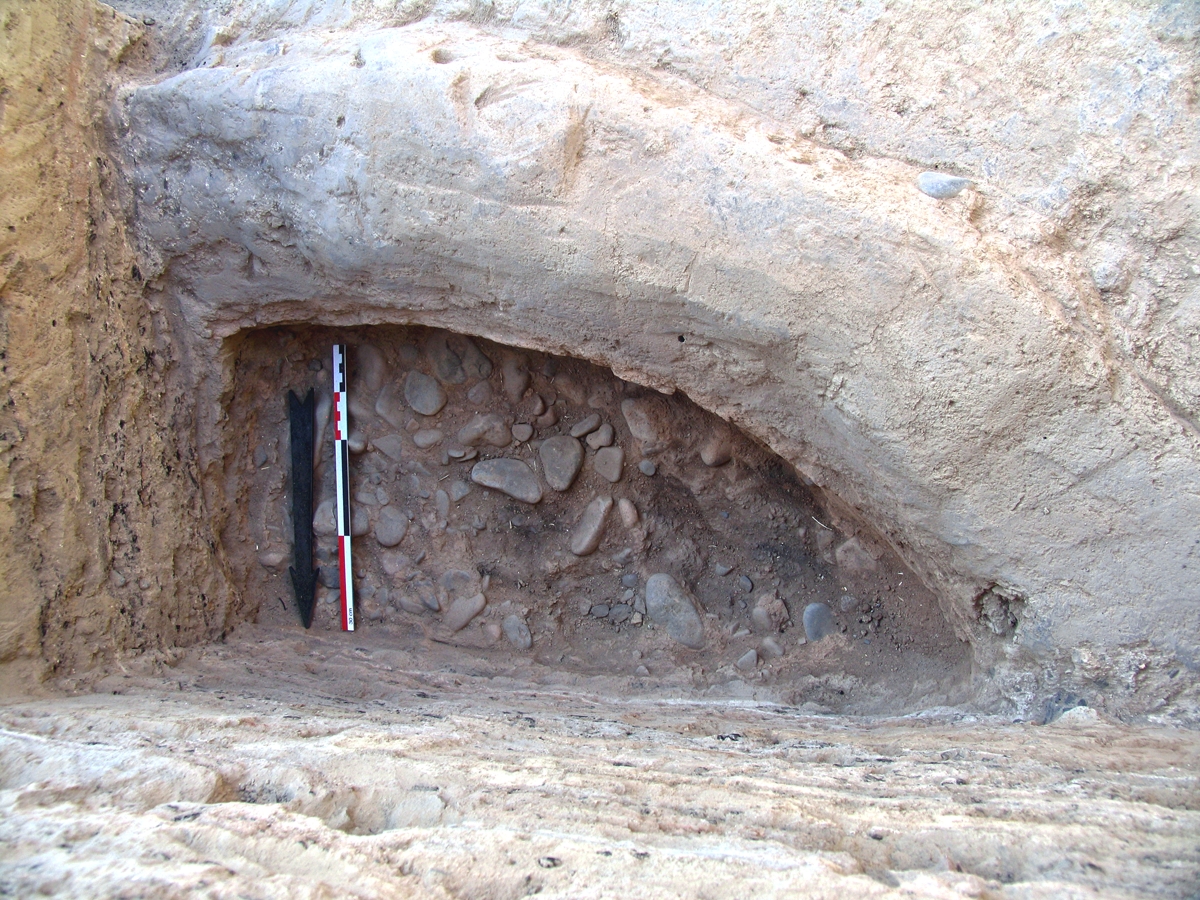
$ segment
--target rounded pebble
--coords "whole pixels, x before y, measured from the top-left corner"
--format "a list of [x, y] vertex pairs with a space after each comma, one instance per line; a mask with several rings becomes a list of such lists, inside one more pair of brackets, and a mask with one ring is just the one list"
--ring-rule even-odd
[[752, 591], [754, 586], [753, 581], [747, 576], [743, 575], [738, 578], [739, 587], [744, 591], [748, 593]]
[[534, 431], [532, 426], [526, 423], [520, 423], [513, 426], [511, 430], [512, 438], [519, 443], [523, 443], [528, 441], [532, 438]]
[[443, 434], [440, 430], [434, 429], [421, 429], [414, 433], [412, 437], [414, 444], [420, 449], [427, 449], [439, 443], [443, 438]]
[[937, 172], [924, 172], [917, 177], [916, 182], [919, 190], [926, 195], [939, 199], [948, 199], [957, 196], [965, 189], [973, 184], [972, 180]]
[[501, 458], [481, 461], [472, 468], [471, 479], [474, 483], [500, 491], [513, 498], [531, 504], [537, 504], [542, 498], [542, 489], [534, 472], [523, 462], [519, 460]]
[[692, 649], [701, 649], [705, 642], [703, 621], [698, 610], [698, 605], [691, 592], [682, 586], [669, 574], [661, 573], [650, 576], [646, 583], [645, 598], [648, 617], [654, 621], [666, 625], [668, 636], [674, 641]]
[[381, 510], [374, 529], [377, 542], [384, 547], [393, 547], [399, 544], [406, 535], [409, 525], [409, 521], [400, 510], [388, 505]]
[[539, 448], [539, 456], [541, 460], [546, 481], [554, 490], [562, 492], [568, 490], [579, 472], [583, 462], [583, 450], [578, 440], [567, 435], [557, 435], [542, 442]]
[[656, 474], [657, 468], [655, 464], [650, 460], [644, 459], [639, 462], [638, 467], [639, 471], [644, 475], [648, 477], [652, 477]]
[[444, 617], [443, 622], [450, 630], [456, 632], [462, 630], [473, 619], [483, 611], [486, 606], [486, 599], [482, 593], [467, 597], [460, 597], [452, 602]]
[[816, 642], [838, 630], [831, 609], [823, 603], [811, 603], [806, 606], [803, 615], [803, 624], [808, 641]]
[[758, 655], [756, 650], [750, 649], [737, 660], [736, 666], [739, 670], [746, 671], [751, 671], [755, 669], [758, 663]]
[[523, 619], [515, 613], [505, 617], [501, 627], [506, 638], [513, 647], [522, 650], [528, 650], [532, 644], [531, 632]]
[[624, 459], [624, 450], [619, 447], [609, 446], [597, 450], [593, 459], [592, 464], [594, 471], [610, 483], [616, 483], [621, 479]]
[[613, 498], [602, 495], [593, 499], [586, 508], [571, 539], [570, 546], [571, 552], [577, 556], [586, 556], [596, 551], [602, 541], [607, 517], [613, 506]]
[[600, 426], [601, 418], [599, 414], [592, 414], [575, 424], [569, 431], [570, 436], [574, 438], [579, 438], [588, 435], [594, 431]]
[[478, 414], [459, 430], [457, 437], [458, 442], [469, 447], [476, 446], [484, 442], [497, 447], [506, 447], [511, 442], [512, 432], [507, 422], [497, 414]]
[[586, 441], [589, 448], [595, 450], [612, 445], [614, 441], [614, 430], [611, 424], [603, 423], [598, 429], [587, 436]]
[[760, 642], [759, 651], [760, 657], [765, 660], [769, 660], [783, 656], [783, 649], [779, 643], [772, 637], [766, 637]]
[[594, 618], [602, 619], [608, 617], [610, 610], [610, 605], [603, 603], [593, 604], [589, 609], [589, 615]]
[[404, 389], [405, 400], [412, 409], [422, 415], [431, 416], [437, 414], [446, 404], [448, 397], [444, 389], [431, 377], [416, 371], [411, 371], [406, 378]]
[[714, 565], [714, 570], [717, 576], [722, 577], [729, 575], [733, 571], [733, 567], [728, 565], [718, 563]]

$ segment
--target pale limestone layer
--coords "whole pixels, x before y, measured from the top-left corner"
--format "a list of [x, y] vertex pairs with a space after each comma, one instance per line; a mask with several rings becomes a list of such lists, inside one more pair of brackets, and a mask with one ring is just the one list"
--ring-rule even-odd
[[[114, 115], [132, 183], [144, 262], [179, 312], [175, 334], [216, 372], [222, 340], [248, 327], [289, 322], [421, 322], [604, 363], [625, 379], [687, 394], [771, 446], [840, 502], [843, 517], [868, 520], [939, 593], [963, 636], [981, 641], [975, 600], [988, 588], [1025, 600], [1018, 634], [1001, 648], [1018, 666], [1080, 667], [1080, 647], [1101, 671], [1136, 668], [1142, 656], [1195, 658], [1199, 631], [1192, 533], [1200, 511], [1193, 344], [1196, 225], [1183, 187], [1194, 184], [1195, 138], [1174, 108], [1195, 63], [1172, 42], [1191, 25], [1119, 4], [1074, 27], [1076, 46], [1059, 47], [1053, 10], [1015, 35], [989, 11], [968, 12], [975, 44], [915, 11], [837, 23], [819, 9], [749, 31], [741, 5], [706, 12], [662, 2], [606, 20], [587, 3], [563, 16], [502, 4], [486, 27], [450, 20], [452, 4], [426, 6], [419, 21], [387, 21], [354, 6], [278, 21], [263, 3], [231, 6], [218, 43], [199, 48], [191, 69], [126, 90]], [[916, 189], [917, 174], [939, 164], [978, 182], [957, 198], [937, 201]], [[222, 437], [209, 404], [200, 404], [202, 460], [211, 466]], [[1147, 174], [1168, 161], [1179, 186], [1173, 193]], [[1141, 54], [1161, 61], [1152, 78], [1123, 64]], [[197, 386], [201, 397], [217, 397], [223, 385], [215, 375]], [[1087, 187], [1121, 174], [1125, 192]], [[1035, 87], [1053, 64], [1059, 89]], [[1143, 116], [1162, 123], [1154, 136], [1134, 124]], [[1111, 77], [1095, 74], [1110, 57], [1122, 62]], [[971, 53], [990, 60], [985, 83]]]

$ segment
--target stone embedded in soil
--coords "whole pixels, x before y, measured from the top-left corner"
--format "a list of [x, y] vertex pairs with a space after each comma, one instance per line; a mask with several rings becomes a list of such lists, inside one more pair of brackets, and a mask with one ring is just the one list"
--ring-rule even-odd
[[469, 596], [475, 592], [476, 578], [472, 573], [464, 570], [451, 569], [443, 573], [439, 580], [439, 584], [450, 595], [456, 597]]
[[364, 343], [356, 346], [353, 351], [353, 358], [357, 365], [356, 379], [372, 392], [378, 392], [383, 384], [386, 376], [387, 368], [382, 352], [373, 345]]
[[837, 625], [832, 612], [825, 603], [810, 603], [805, 608], [803, 615], [803, 624], [808, 641], [815, 642], [837, 631]]
[[627, 573], [621, 577], [621, 583], [623, 587], [632, 589], [637, 587], [638, 583], [638, 577], [636, 573]]
[[517, 649], [526, 650], [532, 646], [532, 638], [530, 630], [524, 620], [518, 615], [514, 613], [505, 617], [502, 623], [502, 630], [509, 643]]
[[373, 447], [395, 462], [399, 462], [403, 458], [404, 452], [404, 442], [402, 438], [399, 434], [388, 434], [372, 441]]
[[584, 456], [582, 447], [577, 439], [564, 435], [557, 435], [542, 442], [539, 452], [545, 478], [550, 487], [561, 492], [568, 490], [578, 474], [582, 465]]
[[399, 595], [397, 601], [403, 610], [411, 614], [422, 615], [430, 611], [428, 607], [417, 598], [404, 593]]
[[876, 561], [862, 544], [858, 537], [853, 537], [842, 544], [835, 550], [835, 559], [839, 568], [849, 572], [872, 571], [878, 567]]
[[607, 620], [614, 624], [623, 624], [631, 619], [634, 611], [630, 605], [623, 603], [611, 606]]
[[750, 649], [737, 660], [736, 666], [739, 670], [746, 671], [753, 671], [756, 667], [758, 663], [758, 655], [756, 650]]
[[491, 361], [484, 355], [470, 338], [460, 335], [443, 332], [436, 332], [426, 341], [425, 349], [439, 382], [454, 385], [461, 384], [469, 378], [485, 379], [490, 376], [493, 367]]
[[400, 389], [396, 384], [390, 383], [379, 392], [375, 405], [375, 412], [394, 428], [402, 428], [408, 413], [400, 394]]
[[452, 602], [443, 619], [443, 624], [452, 631], [456, 632], [461, 630], [486, 608], [486, 600], [482, 592], [469, 597], [459, 597]]
[[691, 649], [701, 649], [704, 645], [704, 626], [695, 597], [669, 574], [660, 573], [650, 576], [646, 583], [645, 596], [648, 617], [656, 623], [665, 624], [668, 636], [673, 640]]
[[638, 467], [639, 471], [644, 475], [648, 477], [652, 477], [656, 474], [657, 468], [655, 464], [650, 460], [644, 459], [639, 462]]
[[472, 468], [471, 479], [474, 483], [499, 491], [515, 499], [532, 504], [538, 503], [542, 498], [542, 490], [536, 475], [526, 464], [519, 460], [501, 458], [481, 461]]
[[610, 446], [599, 449], [595, 454], [592, 464], [596, 473], [611, 483], [616, 483], [621, 479], [624, 459], [624, 449]]
[[636, 507], [633, 502], [625, 498], [621, 498], [618, 502], [618, 510], [622, 523], [627, 528], [633, 528], [637, 524], [639, 516]]
[[543, 429], [552, 427], [558, 422], [559, 416], [558, 411], [556, 407], [551, 406], [543, 413], [537, 416], [535, 422], [538, 427]]
[[389, 505], [381, 510], [375, 525], [375, 538], [380, 545], [386, 547], [394, 547], [402, 541], [408, 530], [409, 522], [406, 516], [398, 509]]
[[600, 603], [590, 606], [588, 613], [591, 617], [599, 619], [608, 618], [610, 611], [610, 606], [606, 603]]
[[444, 522], [448, 519], [450, 506], [450, 500], [449, 496], [445, 490], [440, 489], [435, 492], [434, 498], [435, 500], [435, 506], [438, 516], [439, 521]]
[[474, 405], [479, 406], [484, 406], [491, 402], [493, 395], [493, 391], [488, 381], [481, 381], [470, 388], [467, 395], [468, 401]]
[[701, 460], [707, 467], [718, 467], [730, 461], [732, 457], [732, 438], [728, 429], [724, 427], [717, 427], [706, 439], [702, 445], [700, 451]]
[[450, 482], [448, 490], [450, 498], [455, 503], [459, 502], [465, 498], [470, 492], [470, 488], [467, 483], [459, 479], [456, 479]]
[[613, 506], [613, 498], [606, 496], [601, 496], [593, 499], [586, 508], [571, 538], [570, 547], [572, 554], [582, 557], [594, 553], [602, 541], [607, 517]]
[[733, 571], [733, 567], [728, 565], [718, 563], [714, 565], [714, 571], [717, 576], [722, 577], [729, 575]]
[[427, 449], [441, 442], [444, 436], [440, 430], [436, 429], [420, 429], [412, 435], [413, 443], [420, 449]]
[[614, 430], [611, 424], [605, 422], [596, 430], [587, 436], [586, 443], [590, 449], [595, 450], [613, 445], [614, 439]]
[[783, 656], [783, 648], [774, 637], [766, 637], [760, 642], [759, 649], [759, 654], [761, 658], [768, 661]]
[[368, 534], [370, 531], [370, 520], [367, 511], [362, 507], [352, 504], [351, 507], [351, 536], [358, 537]]
[[415, 411], [422, 415], [431, 416], [440, 412], [447, 402], [448, 397], [445, 391], [438, 382], [429, 376], [417, 371], [411, 371], [406, 378], [404, 388], [404, 397], [409, 406]]
[[738, 578], [739, 587], [744, 591], [748, 593], [752, 591], [754, 586], [752, 580], [747, 576], [743, 575]]
[[627, 399], [621, 402], [621, 411], [632, 436], [643, 443], [655, 443], [659, 441], [660, 437], [653, 410], [650, 404], [643, 400], [635, 399]]
[[319, 566], [318, 581], [327, 588], [340, 588], [340, 573], [339, 566], [335, 563], [330, 563]]
[[511, 404], [516, 405], [522, 398], [530, 383], [530, 377], [522, 361], [517, 355], [510, 352], [505, 354], [501, 367], [505, 395]]
[[523, 443], [529, 441], [533, 435], [533, 427], [526, 423], [518, 423], [512, 427], [511, 432], [513, 440], [519, 443]]
[[477, 415], [459, 430], [457, 437], [459, 443], [472, 447], [485, 442], [496, 447], [505, 447], [509, 445], [512, 439], [512, 433], [508, 422], [495, 413]]
[[569, 431], [570, 436], [574, 438], [580, 438], [590, 434], [600, 426], [601, 418], [599, 414], [591, 414], [582, 420], [576, 423]]
[[336, 506], [334, 500], [330, 499], [321, 502], [314, 514], [312, 530], [318, 535], [326, 536], [336, 534], [337, 528]]
[[776, 593], [772, 591], [760, 595], [752, 612], [751, 618], [756, 630], [762, 633], [774, 633], [780, 631], [790, 618], [786, 606]]
[[361, 432], [355, 431], [348, 436], [347, 443], [347, 448], [350, 453], [357, 455], [366, 451], [367, 445], [367, 441], [365, 437]]

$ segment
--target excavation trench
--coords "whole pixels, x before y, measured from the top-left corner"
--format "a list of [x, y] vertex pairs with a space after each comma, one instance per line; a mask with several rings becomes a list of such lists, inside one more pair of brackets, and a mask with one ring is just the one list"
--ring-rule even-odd
[[[404, 649], [419, 668], [510, 675], [530, 684], [584, 679], [603, 692], [769, 698], [814, 711], [892, 712], [963, 702], [969, 695], [971, 649], [955, 635], [934, 596], [866, 523], [850, 521], [774, 453], [679, 393], [666, 395], [617, 378], [610, 371], [580, 360], [522, 350], [431, 328], [396, 326], [344, 328], [297, 326], [246, 330], [226, 342], [233, 371], [224, 417], [224, 552], [249, 616], [264, 625], [302, 630], [288, 568], [293, 562], [286, 392], [317, 393], [314, 516], [319, 571], [314, 632], [340, 632], [331, 405], [330, 349], [336, 341], [350, 346], [350, 462], [358, 633], [343, 638], [356, 646]], [[515, 461], [540, 499], [532, 503], [485, 484], [495, 460]], [[655, 604], [668, 575], [695, 606], [682, 625]]]

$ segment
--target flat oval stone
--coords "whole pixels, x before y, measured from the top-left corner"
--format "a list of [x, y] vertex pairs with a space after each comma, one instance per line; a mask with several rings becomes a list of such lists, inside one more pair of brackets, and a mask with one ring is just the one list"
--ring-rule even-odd
[[973, 183], [968, 179], [937, 172], [923, 172], [917, 178], [917, 185], [919, 190], [929, 196], [939, 199], [948, 199], [956, 196]]
[[506, 638], [513, 647], [523, 650], [530, 649], [532, 642], [531, 632], [522, 618], [514, 613], [505, 617], [502, 624], [502, 629]]
[[835, 632], [838, 629], [831, 610], [825, 603], [810, 603], [805, 608], [803, 615], [803, 624], [808, 641], [815, 642]]
[[614, 430], [611, 424], [604, 422], [598, 429], [587, 436], [586, 442], [589, 447], [594, 450], [612, 445], [614, 441]]
[[624, 450], [619, 447], [609, 446], [597, 450], [593, 459], [593, 469], [602, 477], [611, 483], [616, 483], [621, 479], [624, 459]]
[[420, 449], [427, 449], [439, 443], [443, 438], [443, 434], [440, 430], [434, 429], [420, 429], [412, 435], [413, 443]]
[[460, 443], [467, 446], [476, 446], [485, 442], [493, 446], [502, 447], [508, 446], [512, 439], [511, 431], [508, 423], [496, 413], [477, 414], [465, 425], [458, 432], [457, 438]]
[[621, 402], [622, 413], [630, 432], [634, 438], [645, 443], [656, 443], [660, 438], [654, 407], [644, 400], [634, 399], [627, 399]]
[[443, 622], [451, 631], [459, 631], [486, 608], [486, 600], [483, 594], [479, 593], [469, 597], [460, 597], [452, 602], [444, 617]]
[[409, 525], [409, 521], [400, 510], [390, 506], [386, 506], [381, 510], [375, 525], [375, 536], [378, 543], [384, 547], [393, 547], [399, 544], [406, 535]]
[[589, 434], [594, 431], [600, 426], [601, 418], [599, 414], [592, 414], [577, 423], [571, 428], [569, 433], [571, 437], [579, 438]]
[[393, 460], [398, 462], [404, 457], [404, 442], [399, 434], [388, 434], [372, 441], [372, 446], [377, 450]]
[[523, 462], [519, 460], [501, 458], [481, 461], [472, 468], [471, 479], [474, 483], [499, 491], [515, 499], [532, 504], [538, 503], [542, 498], [542, 489], [534, 472]]
[[448, 398], [446, 392], [436, 380], [420, 372], [411, 371], [406, 378], [404, 390], [405, 400], [412, 409], [423, 415], [431, 416], [437, 414], [445, 405]]
[[539, 452], [546, 480], [550, 487], [559, 492], [568, 490], [581, 469], [584, 457], [582, 445], [574, 438], [564, 435], [558, 435], [548, 439], [540, 445]]
[[650, 576], [646, 584], [645, 594], [647, 613], [651, 620], [666, 626], [668, 636], [674, 641], [692, 649], [701, 649], [705, 642], [703, 622], [693, 595], [670, 575], [661, 573]]
[[514, 425], [511, 430], [513, 440], [522, 443], [529, 441], [533, 435], [533, 427], [527, 423], [519, 423]]
[[708, 435], [701, 447], [700, 454], [702, 462], [709, 467], [718, 467], [730, 461], [732, 454], [732, 441], [728, 430], [724, 428], [718, 428]]
[[570, 548], [574, 555], [582, 557], [595, 552], [602, 540], [607, 517], [614, 504], [612, 497], [602, 496], [592, 500], [586, 508], [580, 521], [571, 539]]

